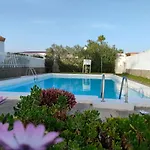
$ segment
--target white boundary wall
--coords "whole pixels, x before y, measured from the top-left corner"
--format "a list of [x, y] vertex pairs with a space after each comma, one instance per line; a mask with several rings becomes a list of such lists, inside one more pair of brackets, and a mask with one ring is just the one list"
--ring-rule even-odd
[[130, 56], [126, 57], [126, 69], [130, 69], [143, 70], [150, 70], [150, 50], [144, 52], [134, 55], [135, 56]]
[[30, 57], [29, 60], [29, 65], [28, 63], [29, 67], [34, 68], [44, 68], [45, 66], [45, 59], [40, 58]]
[[44, 68], [45, 66], [45, 59], [43, 58], [38, 58], [30, 56], [19, 55], [17, 54], [2, 52], [0, 52], [0, 67], [24, 67], [39, 68]]
[[4, 53], [4, 42], [0, 41], [0, 52], [3, 53]]

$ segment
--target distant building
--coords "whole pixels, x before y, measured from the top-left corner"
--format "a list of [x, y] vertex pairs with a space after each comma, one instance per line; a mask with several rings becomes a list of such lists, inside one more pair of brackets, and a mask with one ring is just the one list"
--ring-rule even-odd
[[130, 52], [125, 54], [127, 55], [125, 56], [132, 56], [140, 53], [136, 52]]
[[38, 56], [36, 57], [40, 56], [44, 58], [45, 58], [46, 54], [46, 51], [23, 51], [25, 52], [21, 52], [19, 53], [31, 56]]

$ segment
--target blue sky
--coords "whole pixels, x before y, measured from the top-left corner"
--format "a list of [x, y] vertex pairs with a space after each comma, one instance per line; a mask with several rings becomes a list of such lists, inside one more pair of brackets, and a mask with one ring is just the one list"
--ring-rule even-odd
[[53, 43], [72, 46], [76, 44], [83, 46], [85, 45], [88, 39], [96, 40], [98, 36], [102, 34], [106, 36], [106, 41], [111, 45], [115, 44], [117, 48], [123, 48], [126, 52], [137, 51], [141, 51], [145, 50], [150, 49], [150, 0], [0, 0], [0, 35], [6, 37], [6, 41], [5, 46], [6, 51], [13, 51], [36, 50], [43, 50], [50, 46]]

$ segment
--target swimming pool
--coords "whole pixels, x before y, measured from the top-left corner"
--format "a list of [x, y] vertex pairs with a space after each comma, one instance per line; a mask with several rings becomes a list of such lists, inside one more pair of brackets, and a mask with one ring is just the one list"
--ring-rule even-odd
[[[18, 79], [14, 79], [14, 82], [11, 82], [11, 81], [6, 84], [0, 84], [0, 93], [2, 93], [2, 92], [11, 94], [15, 93], [19, 95], [25, 95], [22, 93], [29, 93], [31, 89], [34, 85], [36, 85], [43, 89], [54, 88], [62, 89], [71, 92], [77, 96], [94, 96], [98, 98], [100, 98], [101, 86], [101, 76], [99, 75], [91, 76], [93, 75], [68, 75], [48, 74], [44, 76], [39, 76], [37, 80], [33, 80], [33, 78], [26, 77]], [[121, 86], [120, 81], [117, 81], [113, 76], [106, 76], [105, 85], [105, 99], [117, 99], [119, 98], [120, 84]], [[140, 88], [139, 87], [139, 91], [133, 88], [134, 87], [130, 88], [129, 86], [128, 92], [128, 96], [129, 98], [138, 99], [148, 99], [148, 95], [144, 95], [144, 92], [140, 92]], [[124, 98], [124, 94], [123, 93], [122, 98]]]

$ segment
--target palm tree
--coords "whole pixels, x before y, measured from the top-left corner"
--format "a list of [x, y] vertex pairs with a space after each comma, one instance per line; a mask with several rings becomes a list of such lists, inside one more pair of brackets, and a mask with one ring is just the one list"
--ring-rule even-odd
[[105, 39], [106, 39], [104, 35], [101, 35], [99, 36], [97, 41], [101, 43], [102, 45], [103, 41], [105, 41]]
[[123, 49], [119, 49], [118, 52], [119, 53], [124, 53], [124, 50]]

